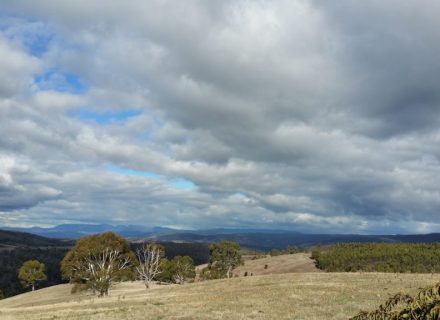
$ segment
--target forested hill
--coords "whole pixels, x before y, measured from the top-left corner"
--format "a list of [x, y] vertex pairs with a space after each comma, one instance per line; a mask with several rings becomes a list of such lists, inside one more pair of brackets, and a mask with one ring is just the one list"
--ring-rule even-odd
[[[22, 287], [18, 279], [18, 270], [25, 261], [35, 259], [45, 264], [46, 268], [47, 280], [38, 284], [39, 288], [62, 283], [60, 272], [60, 262], [67, 252], [74, 244], [75, 240], [66, 240], [49, 238], [22, 232], [8, 231], [0, 230], [0, 290], [6, 298], [29, 290]], [[207, 262], [209, 254], [208, 244], [202, 243], [184, 243], [162, 242], [160, 244], [164, 246], [166, 256], [169, 260], [178, 255], [182, 256], [187, 255], [191, 256], [196, 264], [202, 264]], [[132, 243], [132, 248], [134, 249], [141, 243]]]
[[225, 240], [235, 241], [244, 247], [265, 251], [269, 251], [274, 248], [281, 249], [291, 245], [309, 247], [321, 244], [351, 243], [353, 242], [366, 243], [427, 243], [440, 242], [440, 233], [413, 235], [373, 235], [329, 234], [304, 234], [286, 231], [268, 232], [251, 232], [241, 231], [238, 233], [212, 233], [193, 231], [193, 232], [167, 233], [157, 235], [151, 238], [159, 242], [166, 241], [196, 242], [205, 243], [210, 243]]
[[59, 268], [59, 263], [69, 249], [75, 242], [71, 240], [53, 239], [22, 232], [0, 230], [0, 289], [3, 295], [7, 297], [26, 291], [19, 282], [18, 277], [18, 270], [25, 261], [35, 259], [44, 263], [46, 267], [47, 281], [42, 282], [40, 285], [45, 287], [61, 283], [61, 278]]
[[28, 233], [11, 231], [0, 230], [0, 247], [22, 247], [26, 246], [37, 247], [58, 247], [71, 246], [74, 242], [71, 240], [53, 239], [40, 236]]

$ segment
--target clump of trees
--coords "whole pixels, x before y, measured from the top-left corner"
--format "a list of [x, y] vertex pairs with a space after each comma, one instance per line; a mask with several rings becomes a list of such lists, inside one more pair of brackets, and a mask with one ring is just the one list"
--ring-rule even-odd
[[403, 293], [399, 293], [389, 299], [375, 310], [371, 311], [362, 311], [357, 315], [351, 318], [351, 320], [374, 320], [378, 319], [391, 320], [407, 319], [418, 320], [433, 320], [440, 319], [440, 283], [436, 284], [436, 285], [422, 289], [416, 295], [412, 296]]
[[161, 263], [161, 271], [156, 278], [158, 281], [170, 283], [183, 284], [189, 282], [194, 281], [196, 275], [194, 263], [192, 258], [188, 256], [175, 256], [172, 260], [163, 259]]
[[286, 248], [282, 249], [273, 249], [270, 251], [270, 255], [273, 256], [284, 255], [289, 254], [293, 254], [307, 251], [304, 248], [296, 246], [287, 246]]
[[75, 245], [66, 255], [61, 263], [61, 270], [63, 278], [74, 284], [73, 291], [85, 289], [89, 289], [98, 293], [100, 297], [108, 295], [108, 291], [114, 282], [139, 279], [144, 282], [146, 289], [150, 287], [151, 281], [164, 281], [182, 284], [195, 278], [195, 267], [192, 259], [187, 256], [177, 256], [170, 260], [164, 259], [165, 251], [163, 246], [153, 243], [144, 243], [137, 246], [135, 255], [131, 250], [127, 241], [123, 238], [111, 232], [87, 236], [78, 240]]
[[24, 262], [19, 270], [18, 277], [24, 287], [31, 287], [33, 292], [35, 290], [36, 282], [43, 281], [47, 279], [45, 272], [45, 265], [37, 260], [29, 260]]
[[421, 273], [440, 272], [440, 243], [424, 244], [401, 244], [379, 243], [347, 243], [318, 248], [312, 251], [312, 258], [314, 258], [318, 267], [323, 270], [331, 272], [354, 272], [358, 271], [375, 272], [406, 272]]
[[200, 277], [203, 279], [210, 279], [231, 278], [233, 269], [244, 263], [240, 251], [240, 247], [237, 243], [230, 241], [222, 241], [217, 243], [212, 244], [209, 248], [210, 250], [210, 254], [208, 266], [201, 271]]
[[127, 241], [123, 238], [111, 232], [107, 232], [100, 234], [87, 236], [78, 240], [75, 245], [66, 255], [61, 263], [61, 270], [63, 278], [68, 280], [72, 283], [79, 285], [83, 284], [85, 288], [90, 289], [94, 292], [98, 292], [100, 297], [108, 295], [108, 290], [115, 281], [128, 280], [134, 279], [132, 263], [136, 260], [129, 246]]

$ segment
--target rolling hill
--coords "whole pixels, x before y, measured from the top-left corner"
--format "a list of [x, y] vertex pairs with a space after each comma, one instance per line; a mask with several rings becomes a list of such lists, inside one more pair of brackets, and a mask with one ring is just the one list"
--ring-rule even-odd
[[70, 319], [80, 320], [93, 319], [128, 319], [132, 320], [143, 319], [201, 319], [205, 320], [216, 319], [300, 319], [308, 320], [326, 319], [346, 319], [356, 314], [361, 309], [371, 309], [390, 295], [400, 291], [415, 293], [418, 288], [433, 284], [438, 280], [438, 275], [426, 274], [339, 273], [290, 273], [233, 278], [228, 280], [215, 280], [182, 285], [158, 285], [147, 291], [141, 282], [131, 282], [118, 284], [110, 292], [110, 297], [98, 298], [85, 293], [70, 295], [70, 284], [59, 285], [20, 295], [0, 301], [0, 319], [5, 320]]
[[276, 256], [270, 256], [270, 255], [257, 259], [248, 258], [244, 260], [244, 265], [238, 267], [234, 269], [233, 274], [239, 276], [252, 276], [274, 274], [292, 273], [311, 272], [321, 272], [315, 265], [314, 260], [312, 260], [309, 253], [297, 253], [295, 254], [288, 254]]

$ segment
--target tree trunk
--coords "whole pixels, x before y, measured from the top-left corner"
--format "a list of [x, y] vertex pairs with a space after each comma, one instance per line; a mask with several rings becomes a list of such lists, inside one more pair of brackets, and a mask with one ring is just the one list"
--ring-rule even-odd
[[32, 283], [32, 291], [35, 291], [35, 283]]
[[149, 281], [147, 280], [145, 281], [144, 281], [146, 289], [149, 289]]

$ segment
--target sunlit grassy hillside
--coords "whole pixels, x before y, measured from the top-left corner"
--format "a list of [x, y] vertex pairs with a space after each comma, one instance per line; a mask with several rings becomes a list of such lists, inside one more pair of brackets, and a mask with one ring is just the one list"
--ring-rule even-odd
[[439, 280], [439, 275], [423, 274], [339, 273], [291, 273], [235, 278], [228, 280], [216, 280], [183, 285], [171, 285], [155, 286], [147, 292], [142, 284], [138, 282], [120, 284], [111, 290], [108, 298], [99, 298], [84, 294], [70, 295], [70, 285], [60, 285], [0, 301], [0, 320], [64, 319], [309, 319], [345, 319], [357, 313], [361, 309], [371, 309], [391, 294], [403, 290], [412, 294], [419, 288], [435, 283]]

